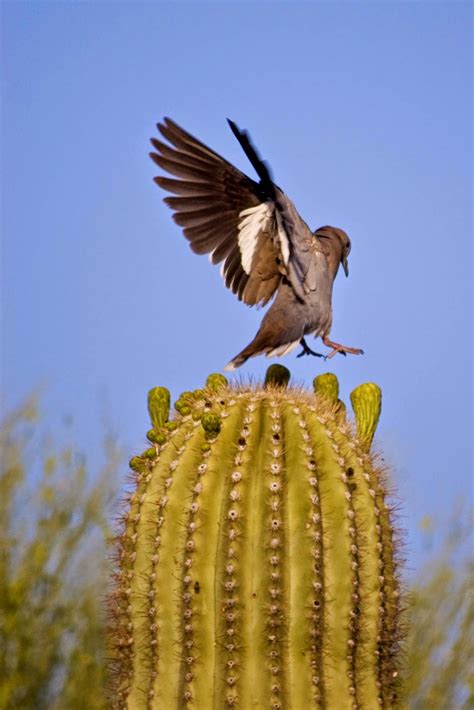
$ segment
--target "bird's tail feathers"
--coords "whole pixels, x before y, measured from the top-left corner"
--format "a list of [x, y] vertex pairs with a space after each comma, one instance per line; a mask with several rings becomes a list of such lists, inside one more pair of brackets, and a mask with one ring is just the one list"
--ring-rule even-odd
[[300, 339], [289, 343], [287, 343], [279, 346], [265, 353], [267, 358], [274, 357], [281, 357], [288, 354], [294, 350], [300, 343]]
[[236, 356], [224, 367], [224, 371], [234, 371], [242, 365], [251, 357], [262, 354], [264, 351], [258, 352], [251, 352], [251, 344], [240, 353]]
[[236, 356], [224, 367], [224, 371], [234, 371], [246, 362], [249, 358], [264, 354], [265, 354], [267, 358], [274, 357], [280, 357], [290, 353], [297, 347], [301, 340], [297, 340], [289, 343], [285, 343], [274, 347], [270, 345], [259, 347], [255, 341], [253, 341], [240, 353]]

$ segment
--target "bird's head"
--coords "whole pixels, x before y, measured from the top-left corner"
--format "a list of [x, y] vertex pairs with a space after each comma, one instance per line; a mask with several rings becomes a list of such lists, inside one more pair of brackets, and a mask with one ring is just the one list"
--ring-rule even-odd
[[341, 229], [330, 226], [325, 226], [318, 229], [314, 234], [323, 244], [325, 243], [329, 246], [328, 253], [336, 272], [340, 262], [342, 265], [347, 278], [349, 274], [348, 263], [348, 258], [351, 248], [351, 242], [346, 232]]

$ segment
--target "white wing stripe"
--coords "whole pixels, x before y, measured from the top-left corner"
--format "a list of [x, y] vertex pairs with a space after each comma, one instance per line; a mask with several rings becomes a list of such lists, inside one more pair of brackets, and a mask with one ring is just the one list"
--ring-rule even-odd
[[265, 229], [269, 221], [273, 215], [274, 209], [273, 203], [265, 202], [256, 206], [243, 210], [238, 215], [242, 218], [238, 226], [239, 233], [238, 238], [238, 242], [241, 254], [241, 261], [243, 269], [248, 275], [250, 274], [252, 262], [260, 232]]
[[243, 210], [239, 213], [239, 217], [244, 217], [250, 215], [252, 215], [261, 211], [262, 211], [262, 207], [266, 207], [269, 205], [266, 203], [261, 203], [257, 205]]
[[289, 242], [283, 225], [281, 216], [277, 210], [276, 216], [278, 236], [280, 244], [280, 247], [284, 265], [288, 266], [290, 255]]

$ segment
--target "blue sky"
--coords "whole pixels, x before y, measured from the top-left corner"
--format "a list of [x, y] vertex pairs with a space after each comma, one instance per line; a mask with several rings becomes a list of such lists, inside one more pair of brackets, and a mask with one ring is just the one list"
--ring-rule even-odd
[[[169, 386], [176, 400], [180, 391], [201, 386], [208, 372], [219, 370], [253, 338], [263, 314], [238, 302], [223, 286], [216, 267], [192, 254], [151, 179], [157, 172], [147, 155], [155, 123], [167, 114], [252, 176], [252, 171], [225, 122], [227, 115], [248, 130], [276, 177], [311, 227], [334, 223], [351, 235], [350, 279], [340, 274], [335, 283], [333, 339], [365, 349], [364, 357], [333, 358], [329, 367], [314, 359], [284, 358], [296, 381], [309, 384], [316, 374], [329, 369], [339, 376], [343, 398], [361, 381], [376, 381], [385, 392], [378, 442], [392, 465], [402, 504], [410, 564], [416, 568], [422, 550], [417, 524], [423, 514], [448, 515], [456, 499], [472, 491], [472, 356], [471, 77], [470, 73], [471, 5], [463, 2], [188, 2], [36, 2], [3, 2], [3, 388], [10, 406], [41, 383], [48, 383], [44, 399], [46, 421], [53, 429], [64, 416], [73, 416], [78, 444], [94, 463], [106, 415], [129, 455], [145, 446], [147, 389], [160, 383]], [[270, 361], [260, 358], [249, 361], [241, 370], [243, 377], [261, 377]]]

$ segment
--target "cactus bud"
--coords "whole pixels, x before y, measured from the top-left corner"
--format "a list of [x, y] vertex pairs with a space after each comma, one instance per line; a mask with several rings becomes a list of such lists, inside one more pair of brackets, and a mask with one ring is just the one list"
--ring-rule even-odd
[[206, 387], [212, 390], [216, 391], [224, 387], [228, 387], [228, 382], [227, 378], [223, 375], [219, 373], [213, 373], [208, 376], [206, 382]]
[[220, 431], [222, 423], [221, 417], [217, 414], [213, 412], [208, 412], [202, 416], [201, 423], [204, 430], [208, 438], [213, 438], [218, 435]]
[[164, 424], [164, 429], [171, 432], [176, 430], [178, 425], [177, 422], [173, 421], [169, 421]]
[[155, 443], [161, 445], [165, 443], [166, 441], [166, 435], [162, 432], [155, 429], [152, 429], [147, 432], [147, 438], [148, 438], [150, 442]]
[[138, 472], [142, 471], [144, 467], [144, 462], [142, 458], [138, 456], [135, 456], [131, 458], [129, 462], [129, 466], [133, 471]]
[[189, 403], [185, 400], [181, 399], [178, 399], [175, 404], [174, 406], [176, 410], [177, 411], [183, 416], [188, 416], [191, 412], [191, 407]]
[[264, 385], [267, 386], [281, 387], [286, 388], [289, 382], [291, 375], [290, 371], [282, 365], [278, 364], [274, 364], [269, 367], [266, 372]]
[[170, 406], [170, 393], [168, 389], [164, 387], [155, 387], [148, 392], [148, 408], [149, 414], [153, 428], [157, 429], [163, 426], [168, 421]]
[[365, 451], [369, 451], [377, 427], [381, 412], [382, 393], [380, 387], [374, 383], [366, 383], [359, 386], [352, 391], [350, 398], [356, 421], [358, 437]]
[[314, 378], [313, 383], [313, 389], [316, 395], [321, 396], [329, 402], [336, 406], [336, 412], [339, 420], [344, 420], [346, 413], [346, 407], [343, 401], [339, 399], [339, 383], [337, 377], [331, 373], [325, 373]]
[[337, 404], [339, 397], [339, 385], [337, 377], [332, 373], [325, 373], [314, 378], [313, 383], [313, 387], [315, 394], [323, 397], [333, 404]]

